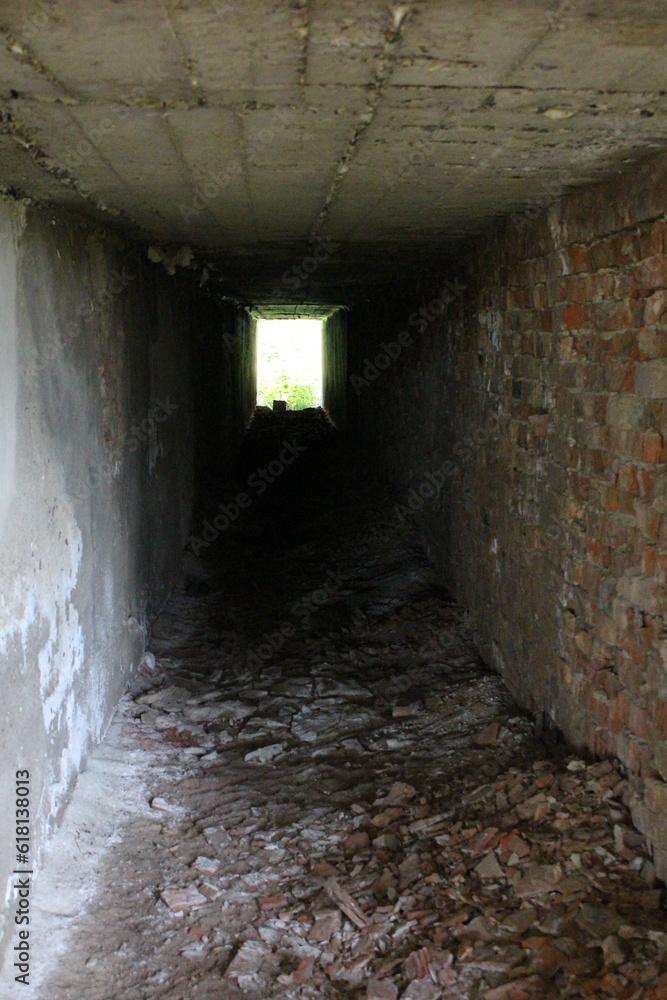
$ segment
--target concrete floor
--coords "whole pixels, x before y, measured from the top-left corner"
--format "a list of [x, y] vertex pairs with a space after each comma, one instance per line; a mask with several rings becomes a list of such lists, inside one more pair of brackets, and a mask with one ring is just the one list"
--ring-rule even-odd
[[[368, 998], [372, 1000], [517, 1000], [570, 997], [662, 998], [667, 980], [667, 937], [652, 865], [623, 803], [625, 782], [609, 762], [589, 765], [537, 736], [534, 724], [513, 702], [499, 677], [484, 669], [467, 634], [466, 617], [439, 587], [409, 523], [399, 517], [388, 486], [362, 480], [331, 435], [318, 443], [208, 549], [206, 559], [188, 556], [183, 582], [154, 626], [152, 650], [105, 739], [80, 782], [37, 889], [34, 940], [51, 942], [37, 952], [30, 995], [39, 1000], [231, 1000], [239, 997]], [[248, 468], [262, 455], [256, 443], [247, 456]]]

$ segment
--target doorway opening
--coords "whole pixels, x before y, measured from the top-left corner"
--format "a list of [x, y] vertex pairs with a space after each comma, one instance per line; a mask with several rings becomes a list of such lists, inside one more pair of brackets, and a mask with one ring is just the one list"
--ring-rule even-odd
[[272, 406], [275, 400], [283, 400], [289, 410], [299, 410], [322, 405], [322, 321], [315, 319], [282, 319], [274, 320], [260, 319], [257, 324], [257, 406]]

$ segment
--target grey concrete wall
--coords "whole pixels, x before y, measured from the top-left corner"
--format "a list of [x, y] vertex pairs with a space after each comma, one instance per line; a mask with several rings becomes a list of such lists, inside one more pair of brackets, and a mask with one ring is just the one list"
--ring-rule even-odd
[[332, 420], [341, 430], [346, 428], [347, 419], [347, 312], [341, 309], [331, 315], [323, 322], [322, 335], [323, 389], [323, 404]]
[[234, 459], [256, 406], [256, 322], [247, 310], [212, 293], [201, 299], [196, 315], [195, 360], [196, 455], [198, 492], [201, 497], [208, 495], [217, 497], [220, 487], [233, 473]]
[[[67, 214], [1, 202], [0, 209], [0, 667], [2, 697], [0, 707], [0, 879], [5, 903], [9, 902], [10, 872], [14, 865], [14, 772], [28, 768], [31, 776], [31, 860], [38, 865], [49, 830], [61, 814], [76, 777], [91, 747], [100, 739], [145, 645], [149, 618], [163, 603], [178, 567], [189, 528], [194, 497], [194, 384], [190, 338], [196, 299], [186, 278], [170, 277], [162, 267], [147, 262], [145, 252], [91, 229]], [[6, 936], [13, 909], [4, 907], [0, 945]]]
[[223, 319], [225, 326], [234, 326], [236, 347], [224, 364], [224, 396], [226, 401], [225, 408], [224, 435], [226, 461], [231, 465], [235, 457], [256, 407], [257, 387], [256, 321], [246, 309], [234, 306], [233, 310], [226, 310]]

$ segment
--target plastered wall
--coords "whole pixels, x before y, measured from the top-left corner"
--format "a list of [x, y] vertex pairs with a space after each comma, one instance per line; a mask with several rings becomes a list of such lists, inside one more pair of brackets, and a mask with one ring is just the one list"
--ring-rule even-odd
[[[3, 779], [0, 785], [0, 878], [5, 899], [0, 936], [4, 940], [13, 917], [10, 873], [15, 863], [14, 773], [30, 771], [30, 861], [37, 870], [49, 831], [61, 814], [86, 755], [100, 739], [146, 643], [151, 618], [164, 603], [179, 567], [182, 548], [188, 536], [195, 493], [195, 404], [202, 360], [196, 349], [203, 301], [189, 273], [172, 275], [147, 259], [146, 251], [68, 214], [0, 201], [0, 688], [0, 755]], [[207, 306], [208, 323], [220, 340], [231, 317], [213, 303]]]

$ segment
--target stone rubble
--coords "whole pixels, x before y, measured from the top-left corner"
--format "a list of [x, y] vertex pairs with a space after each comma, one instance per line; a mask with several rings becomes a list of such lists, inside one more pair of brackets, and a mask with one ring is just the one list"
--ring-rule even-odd
[[[129, 830], [89, 912], [80, 918], [66, 969], [56, 969], [42, 995], [49, 1000], [223, 1000], [279, 997], [384, 1000], [551, 1000], [567, 997], [667, 1000], [667, 931], [663, 899], [646, 846], [628, 818], [626, 781], [612, 761], [586, 761], [566, 748], [538, 741], [531, 719], [512, 702], [501, 680], [478, 662], [466, 617], [440, 588], [408, 524], [398, 522], [381, 490], [358, 481], [345, 495], [340, 470], [333, 462], [317, 488], [300, 481], [295, 537], [266, 549], [282, 496], [277, 490], [270, 508], [253, 511], [258, 566], [228, 569], [248, 537], [242, 524], [205, 571], [193, 567], [156, 625], [152, 646], [158, 662], [124, 703], [128, 749], [154, 746], [169, 759], [168, 772], [158, 771], [140, 838]], [[340, 574], [345, 584], [307, 618], [290, 610], [319, 587], [328, 567]], [[267, 656], [247, 657], [288, 621], [295, 631]]]

